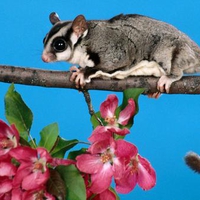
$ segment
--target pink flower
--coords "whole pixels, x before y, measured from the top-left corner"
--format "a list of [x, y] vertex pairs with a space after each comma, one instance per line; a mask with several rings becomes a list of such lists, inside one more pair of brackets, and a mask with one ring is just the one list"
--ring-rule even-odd
[[22, 189], [27, 190], [33, 190], [37, 188], [46, 183], [50, 175], [49, 173], [49, 169], [47, 167], [47, 163], [51, 163], [52, 159], [49, 153], [43, 148], [31, 149], [33, 148], [23, 146], [25, 147], [20, 146], [10, 151], [10, 155], [14, 158], [19, 162], [20, 162], [20, 165], [15, 176], [13, 182], [13, 186], [18, 188], [21, 184]]
[[17, 172], [14, 178], [13, 183], [13, 187], [17, 188], [20, 187], [24, 190], [34, 190], [39, 188], [45, 184], [49, 178], [50, 176], [48, 165], [54, 166], [61, 165], [65, 165], [74, 164], [74, 161], [66, 160], [62, 159], [52, 158], [45, 148], [39, 147], [35, 149], [30, 148], [32, 147], [24, 146], [20, 146], [13, 149], [8, 153], [20, 163], [20, 165], [17, 170]]
[[115, 179], [116, 187], [117, 192], [122, 193], [127, 193], [134, 189], [137, 183], [142, 189], [147, 190], [148, 190], [155, 186], [156, 180], [156, 175], [154, 170], [148, 160], [140, 156], [137, 149], [133, 144], [126, 142], [126, 146], [124, 143], [125, 141], [121, 140], [117, 140], [116, 142], [117, 148], [117, 150], [116, 155], [122, 159], [121, 162], [123, 163], [124, 167], [123, 173], [121, 177], [119, 179]]
[[107, 128], [113, 132], [120, 135], [124, 135], [128, 133], [129, 133], [129, 129], [125, 128], [120, 128], [120, 126], [126, 126], [128, 123], [131, 117], [134, 115], [135, 111], [135, 104], [134, 100], [130, 98], [128, 101], [128, 105], [119, 113], [119, 117], [117, 119], [116, 114], [116, 110], [118, 106], [118, 99], [116, 95], [109, 95], [107, 99], [101, 104], [100, 109], [100, 114], [107, 124]]
[[15, 129], [15, 125], [8, 126], [6, 123], [1, 120], [0, 121], [0, 157], [7, 154], [11, 149], [17, 147], [19, 143], [19, 134], [16, 128]]
[[102, 139], [102, 140], [91, 145], [91, 146], [88, 150], [89, 154], [84, 154], [77, 156], [77, 166], [80, 171], [85, 173], [87, 174], [91, 174], [91, 184], [90, 191], [93, 193], [97, 193], [97, 194], [101, 193], [107, 189], [108, 189], [111, 183], [113, 175], [114, 177], [118, 176], [117, 172], [120, 171], [119, 169], [121, 165], [120, 164], [117, 157], [115, 155], [116, 147], [115, 140], [111, 137], [108, 139], [105, 135], [105, 140]]

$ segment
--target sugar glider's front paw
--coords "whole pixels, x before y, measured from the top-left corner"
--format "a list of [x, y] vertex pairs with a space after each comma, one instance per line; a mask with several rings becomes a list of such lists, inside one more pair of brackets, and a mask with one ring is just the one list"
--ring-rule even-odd
[[85, 86], [86, 82], [85, 83], [84, 73], [79, 69], [75, 66], [73, 66], [70, 68], [70, 72], [72, 72], [72, 74], [70, 78], [71, 83], [72, 82], [75, 82], [76, 88], [83, 88]]
[[171, 84], [175, 81], [167, 76], [163, 75], [164, 76], [161, 76], [157, 84], [157, 88], [162, 94], [164, 92], [169, 93], [170, 88]]

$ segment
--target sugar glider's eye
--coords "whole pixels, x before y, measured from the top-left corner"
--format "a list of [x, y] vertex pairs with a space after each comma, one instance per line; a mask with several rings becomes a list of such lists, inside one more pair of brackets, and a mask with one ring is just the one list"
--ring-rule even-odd
[[62, 51], [66, 50], [67, 46], [68, 46], [64, 38], [58, 38], [54, 40], [52, 44], [53, 47], [56, 52], [64, 52]]

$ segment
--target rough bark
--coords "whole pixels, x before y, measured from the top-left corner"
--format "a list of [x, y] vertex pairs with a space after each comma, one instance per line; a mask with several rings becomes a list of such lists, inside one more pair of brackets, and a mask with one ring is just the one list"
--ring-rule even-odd
[[[62, 71], [57, 71], [45, 70], [21, 67], [12, 66], [0, 65], [0, 82], [20, 84], [36, 86], [48, 87], [77, 89], [75, 86], [75, 84], [69, 81], [70, 72]], [[123, 80], [117, 80], [113, 79], [111, 80], [93, 79], [91, 83], [88, 83], [85, 87], [86, 90], [99, 90], [118, 91], [122, 91], [128, 88], [146, 88], [146, 92], [153, 93], [157, 91], [156, 87], [158, 78], [152, 77], [130, 77]], [[200, 94], [200, 76], [185, 76], [179, 81], [173, 83], [170, 90], [170, 94]]]

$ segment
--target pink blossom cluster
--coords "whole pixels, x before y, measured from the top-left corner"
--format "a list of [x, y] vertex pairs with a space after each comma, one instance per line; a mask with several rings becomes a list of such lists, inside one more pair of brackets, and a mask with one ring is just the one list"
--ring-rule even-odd
[[35, 149], [27, 146], [21, 146], [19, 142], [19, 134], [17, 130], [14, 125], [9, 126], [4, 122], [0, 119], [0, 200], [30, 200], [41, 199], [54, 200], [55, 198], [50, 194], [46, 190], [46, 184], [50, 176], [50, 172], [48, 166], [54, 167], [58, 165], [66, 165], [74, 163], [68, 160], [52, 158], [45, 148], [39, 147]]
[[116, 139], [116, 134], [119, 135], [124, 136], [129, 133], [129, 129], [125, 127], [133, 116], [135, 112], [135, 103], [133, 99], [128, 99], [128, 105], [120, 112], [118, 117], [116, 117], [116, 112], [118, 104], [118, 98], [114, 95], [109, 95], [107, 99], [100, 105], [100, 112], [101, 116], [104, 120], [105, 126], [97, 126], [89, 138], [91, 145], [87, 151], [88, 153], [77, 156], [76, 160], [77, 160], [76, 166], [83, 174], [86, 186], [88, 199], [95, 195], [94, 200], [103, 200], [107, 199], [111, 200], [115, 200], [116, 196], [110, 188], [113, 178], [115, 183], [117, 192], [125, 194], [130, 192], [138, 184], [142, 189], [147, 190], [151, 189], [156, 184], [156, 175], [154, 170], [148, 160], [139, 155], [137, 147], [135, 145], [128, 142], [123, 139]]

